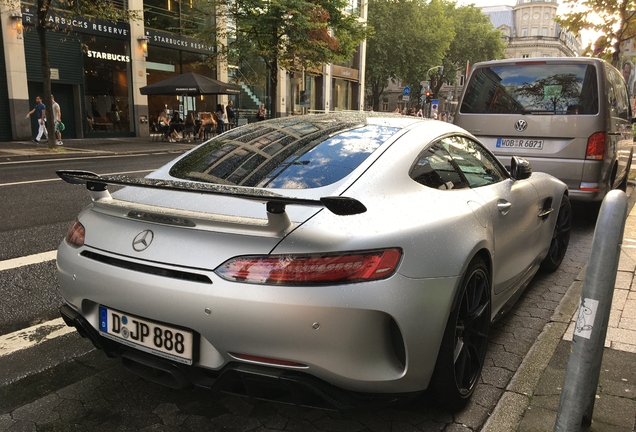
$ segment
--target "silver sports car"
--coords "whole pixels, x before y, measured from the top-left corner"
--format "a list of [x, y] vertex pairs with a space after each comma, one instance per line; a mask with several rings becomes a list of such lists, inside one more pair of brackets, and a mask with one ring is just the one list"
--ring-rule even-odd
[[509, 171], [467, 131], [445, 122], [371, 113], [346, 113], [282, 118], [240, 126], [210, 140], [142, 179], [62, 170], [58, 174], [70, 183], [86, 184], [93, 201], [80, 214], [57, 252], [60, 286], [66, 303], [60, 311], [67, 322], [110, 356], [119, 356], [128, 370], [174, 388], [196, 385], [249, 396], [315, 406], [327, 405], [342, 408], [411, 396], [429, 388], [447, 403], [459, 407], [472, 395], [484, 362], [489, 325], [513, 303], [540, 267], [552, 272], [560, 265], [568, 246], [572, 218], [567, 189], [563, 182], [543, 173], [533, 173], [525, 160], [513, 157]]

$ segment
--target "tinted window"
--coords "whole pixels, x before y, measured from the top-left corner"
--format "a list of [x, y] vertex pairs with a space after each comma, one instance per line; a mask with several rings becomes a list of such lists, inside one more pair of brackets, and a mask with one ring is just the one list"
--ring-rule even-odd
[[629, 110], [630, 109], [628, 91], [623, 77], [614, 69], [608, 68], [607, 70], [608, 90], [608, 96], [610, 108], [612, 116], [619, 117], [623, 119], [628, 119], [630, 115]]
[[494, 157], [479, 144], [469, 139], [458, 136], [445, 138], [427, 147], [419, 156], [410, 173], [411, 178], [419, 183], [432, 188], [444, 190], [451, 189], [470, 188], [496, 183], [508, 177], [504, 170]]
[[448, 151], [458, 168], [466, 179], [471, 188], [482, 186], [499, 182], [507, 178], [507, 175], [494, 156], [493, 156], [479, 144], [472, 140], [462, 137], [457, 136], [444, 138], [441, 142], [442, 147]]
[[598, 114], [598, 90], [596, 69], [593, 65], [583, 64], [552, 64], [500, 65], [476, 69], [470, 78], [460, 110], [463, 113], [527, 114]]
[[460, 173], [456, 164], [453, 163], [452, 158], [446, 149], [438, 142], [425, 149], [419, 156], [410, 173], [411, 178], [422, 185], [436, 189], [446, 190], [449, 189], [456, 189], [468, 187], [467, 181]]
[[400, 128], [374, 125], [347, 124], [343, 122], [319, 122], [287, 120], [254, 125], [228, 132], [205, 144], [175, 164], [170, 171], [171, 175], [181, 179], [201, 181], [212, 183], [270, 188], [297, 189], [322, 187], [343, 179]]

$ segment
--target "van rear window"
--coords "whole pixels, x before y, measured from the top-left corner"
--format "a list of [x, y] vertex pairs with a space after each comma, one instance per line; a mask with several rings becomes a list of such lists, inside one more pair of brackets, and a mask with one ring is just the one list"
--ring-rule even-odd
[[532, 64], [518, 65], [500, 65], [476, 69], [471, 76], [459, 111], [463, 113], [488, 114], [561, 114], [565, 115], [598, 113], [598, 90], [596, 69], [593, 65], [577, 64]]

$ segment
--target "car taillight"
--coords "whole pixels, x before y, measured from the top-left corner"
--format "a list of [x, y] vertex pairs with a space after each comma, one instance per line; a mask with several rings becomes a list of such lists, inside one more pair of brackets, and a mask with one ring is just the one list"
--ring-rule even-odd
[[593, 134], [588, 138], [586, 153], [586, 159], [599, 160], [603, 160], [605, 152], [606, 140], [606, 136], [605, 132], [597, 132]]
[[281, 255], [265, 256], [246, 256], [233, 258], [227, 261], [216, 269], [215, 273], [226, 280], [239, 282], [274, 285], [299, 285], [340, 284], [369, 281], [384, 279], [390, 277], [395, 271], [400, 261], [402, 254], [402, 250], [396, 248], [381, 250], [332, 254]]
[[66, 236], [66, 240], [71, 246], [76, 247], [80, 247], [84, 245], [85, 237], [85, 230], [82, 224], [77, 220], [75, 220], [72, 226], [68, 232]]

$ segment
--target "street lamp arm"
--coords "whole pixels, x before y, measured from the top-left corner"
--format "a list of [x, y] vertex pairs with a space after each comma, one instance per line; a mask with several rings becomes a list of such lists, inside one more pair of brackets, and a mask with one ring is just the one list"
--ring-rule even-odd
[[431, 68], [427, 71], [426, 76], [429, 76], [429, 73], [434, 70], [445, 67], [442, 65], [438, 66], [436, 66]]

